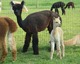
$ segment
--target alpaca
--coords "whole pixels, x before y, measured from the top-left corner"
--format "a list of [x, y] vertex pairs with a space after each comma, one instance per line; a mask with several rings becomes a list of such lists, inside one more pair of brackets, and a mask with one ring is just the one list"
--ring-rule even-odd
[[66, 5], [65, 9], [68, 8], [68, 10], [71, 6], [73, 10], [74, 7], [75, 9], [74, 3], [75, 2], [68, 2]]
[[80, 46], [80, 35], [77, 35], [72, 38], [66, 41], [64, 41], [64, 45], [67, 46], [71, 46], [75, 45], [76, 46]]
[[0, 17], [0, 47], [2, 51], [2, 55], [1, 56], [0, 61], [4, 62], [8, 52], [7, 47], [6, 38], [6, 34], [8, 36], [8, 40], [11, 51], [12, 49], [12, 53], [13, 61], [17, 60], [16, 59], [16, 51], [17, 53], [16, 47], [16, 43], [15, 42], [13, 33], [17, 30], [17, 26], [15, 22], [11, 19], [7, 17]]
[[[58, 18], [55, 18], [54, 23], [53, 23], [53, 30], [51, 31], [50, 40], [51, 42], [50, 42], [50, 46], [51, 46], [50, 58], [52, 60], [53, 57], [53, 53], [54, 53], [54, 47], [55, 47], [54, 44], [56, 43], [56, 47], [57, 47], [57, 55], [59, 55], [60, 59], [62, 59], [62, 57], [64, 57], [64, 43], [63, 43], [63, 30], [61, 29], [61, 27], [58, 26], [60, 25], [60, 20], [58, 20]], [[61, 50], [61, 47], [62, 47], [62, 50]], [[60, 47], [60, 46], [62, 46]], [[62, 55], [61, 54], [62, 53]], [[61, 52], [62, 51], [62, 52]]]
[[55, 2], [52, 6], [50, 10], [52, 11], [54, 7], [56, 13], [60, 14], [59, 13], [58, 8], [61, 8], [62, 12], [62, 15], [65, 14], [65, 8], [64, 10], [65, 3], [60, 1], [59, 2]]
[[53, 17], [60, 17], [60, 21], [61, 19], [61, 17], [57, 14], [54, 12], [46, 10], [45, 11], [41, 11], [34, 13], [33, 13], [29, 15], [28, 15], [23, 21], [21, 16], [23, 5], [24, 5], [24, 1], [21, 2], [21, 4], [14, 4], [11, 0], [11, 4], [14, 11], [14, 13], [16, 16], [17, 17], [17, 21], [19, 25], [26, 33], [25, 40], [23, 48], [23, 51], [21, 52], [27, 52], [28, 48], [30, 44], [31, 36], [32, 38], [32, 44], [33, 50], [33, 54], [38, 55], [39, 54], [38, 45], [38, 40], [39, 42], [38, 37], [38, 32], [45, 30], [47, 27], [49, 31], [49, 33], [50, 33], [52, 29], [52, 25]]
[[[24, 4], [22, 11], [24, 12], [28, 12], [28, 10], [26, 6]], [[17, 1], [13, 1], [14, 4], [21, 4], [21, 2]], [[12, 8], [11, 9], [12, 11]]]

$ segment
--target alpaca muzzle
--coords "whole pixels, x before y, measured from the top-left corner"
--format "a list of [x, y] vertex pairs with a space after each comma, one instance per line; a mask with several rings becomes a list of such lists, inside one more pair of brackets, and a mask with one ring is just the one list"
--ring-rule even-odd
[[20, 14], [19, 10], [16, 10], [14, 13], [19, 16]]

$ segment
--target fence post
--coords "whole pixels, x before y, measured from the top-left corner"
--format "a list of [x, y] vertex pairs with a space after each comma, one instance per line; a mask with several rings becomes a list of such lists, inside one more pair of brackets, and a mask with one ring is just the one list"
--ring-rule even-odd
[[38, 0], [36, 0], [36, 8], [38, 8]]
[[0, 13], [2, 9], [2, 1], [0, 0]]

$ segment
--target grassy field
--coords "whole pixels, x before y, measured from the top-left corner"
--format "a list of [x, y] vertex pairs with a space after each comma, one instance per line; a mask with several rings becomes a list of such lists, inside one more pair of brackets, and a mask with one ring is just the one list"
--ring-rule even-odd
[[[26, 53], [22, 53], [21, 51], [24, 43], [25, 33], [18, 25], [18, 29], [16, 33], [15, 32], [15, 36], [17, 47], [18, 52], [17, 53], [17, 60], [13, 63], [12, 62], [11, 60], [12, 58], [10, 50], [9, 53], [6, 58], [6, 62], [5, 60], [4, 64], [78, 64], [80, 63], [80, 47], [78, 46], [69, 46], [71, 47], [67, 46], [65, 48], [65, 57], [61, 60], [60, 61], [59, 57], [57, 57], [56, 52], [55, 52], [53, 60], [50, 60], [50, 52], [48, 51], [49, 45], [49, 35], [47, 29], [46, 30], [39, 33], [39, 52], [40, 54], [36, 56], [37, 55], [33, 55], [32, 47], [32, 43], [31, 43], [29, 48], [27, 52]], [[65, 40], [69, 39], [78, 34], [80, 34], [80, 4], [79, 6], [80, 0], [72, 0], [75, 2], [76, 8], [72, 10], [73, 9], [66, 9], [66, 15], [62, 15], [61, 12], [61, 11], [59, 8], [60, 14], [61, 16], [63, 21], [62, 24], [62, 28], [64, 32], [64, 40]], [[27, 13], [23, 12], [22, 17], [23, 19], [28, 15], [34, 12], [40, 11], [43, 10], [47, 10], [45, 9], [49, 10], [53, 2], [60, 1], [58, 0], [46, 0], [46, 3], [45, 0], [39, 0], [41, 1], [37, 3], [40, 3], [38, 4], [38, 8], [37, 9], [35, 5], [36, 0], [32, 1], [34, 0], [28, 0], [24, 3], [28, 6], [29, 11]], [[11, 18], [17, 23], [17, 21], [15, 16], [10, 9], [9, 0], [7, 0], [7, 3], [5, 0], [1, 1], [3, 2], [3, 9], [1, 13], [0, 12], [0, 16], [7, 16]], [[61, 0], [64, 1], [66, 3], [69, 1], [67, 0]]]

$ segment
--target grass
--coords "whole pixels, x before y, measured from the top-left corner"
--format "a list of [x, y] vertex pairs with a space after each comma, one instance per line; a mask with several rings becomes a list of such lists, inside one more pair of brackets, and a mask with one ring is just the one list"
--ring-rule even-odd
[[[49, 35], [47, 29], [46, 30], [39, 33], [39, 50], [40, 54], [36, 56], [37, 55], [33, 55], [32, 47], [32, 43], [31, 43], [29, 48], [27, 52], [26, 53], [22, 53], [21, 51], [24, 43], [25, 33], [18, 25], [18, 29], [16, 33], [15, 32], [15, 37], [17, 45], [17, 51], [18, 49], [17, 56], [17, 60], [13, 63], [12, 63], [11, 59], [12, 60], [11, 52], [9, 50], [9, 53], [6, 58], [6, 62], [5, 60], [4, 64], [78, 64], [80, 63], [80, 47], [78, 46], [70, 46], [72, 47], [67, 46], [65, 49], [65, 56], [61, 61], [59, 58], [59, 56], [58, 58], [55, 51], [54, 56], [54, 57], [52, 61], [50, 59], [50, 52], [48, 51], [49, 45]], [[70, 9], [66, 9], [66, 15], [62, 15], [61, 12], [61, 11], [59, 8], [60, 14], [61, 16], [63, 21], [62, 24], [62, 28], [64, 31], [64, 40], [65, 40], [69, 39], [78, 34], [80, 34], [80, 12], [79, 3], [80, 1], [74, 0], [72, 1], [75, 1], [76, 5], [77, 8], [73, 9], [74, 10]], [[42, 10], [46, 10], [46, 8], [48, 11], [51, 4], [53, 2], [49, 0], [47, 0], [45, 1], [48, 2], [50, 3], [48, 5], [46, 3], [42, 2], [46, 0], [42, 0], [40, 0], [39, 5], [37, 9], [34, 7], [34, 9], [31, 5], [35, 5], [34, 4], [35, 1], [27, 0], [25, 3], [29, 2], [28, 3], [27, 5], [29, 9], [29, 12], [27, 13], [23, 12], [22, 17], [23, 19], [28, 15], [34, 12], [40, 11]], [[2, 12], [1, 11], [0, 16], [7, 16], [11, 18], [17, 23], [17, 21], [15, 15], [9, 10], [10, 8], [9, 4], [7, 4], [7, 3], [5, 4], [4, 2], [7, 2], [4, 0], [3, 1], [3, 6], [4, 6]], [[68, 0], [67, 0], [63, 0], [61, 1], [68, 2]], [[9, 3], [9, 0], [7, 0], [8, 3]], [[56, 0], [53, 1], [54, 3]], [[30, 3], [32, 4], [30, 5], [29, 5]], [[41, 4], [46, 4], [44, 5], [43, 5]], [[47, 5], [47, 6], [44, 6], [46, 5]], [[57, 0], [58, 1], [60, 0]], [[48, 6], [48, 9], [47, 7]]]

